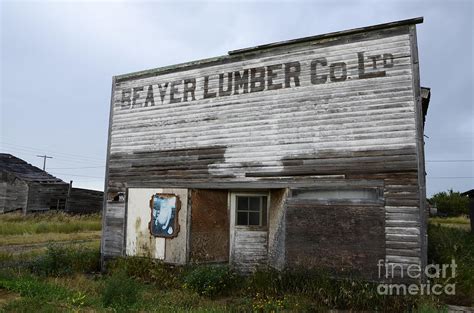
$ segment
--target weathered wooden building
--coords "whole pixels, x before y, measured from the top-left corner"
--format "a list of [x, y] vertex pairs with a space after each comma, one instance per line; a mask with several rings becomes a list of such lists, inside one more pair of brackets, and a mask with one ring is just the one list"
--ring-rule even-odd
[[429, 89], [425, 89], [423, 105], [419, 77], [416, 26], [423, 18], [407, 20], [230, 51], [228, 55], [113, 77], [108, 146], [105, 213], [103, 219], [102, 257], [104, 261], [117, 256], [147, 256], [175, 264], [217, 262], [228, 262], [240, 270], [251, 271], [261, 264], [281, 269], [287, 267], [319, 267], [356, 272], [370, 279], [376, 278], [379, 259], [406, 269], [410, 264], [422, 265], [426, 263], [425, 178], [423, 140], [424, 115], [429, 99]]
[[74, 213], [86, 213], [99, 212], [102, 210], [103, 198], [103, 192], [77, 188], [72, 188], [72, 184], [69, 184], [30, 164], [10, 154], [0, 153], [0, 213], [20, 210], [24, 213], [53, 210], [62, 210]]

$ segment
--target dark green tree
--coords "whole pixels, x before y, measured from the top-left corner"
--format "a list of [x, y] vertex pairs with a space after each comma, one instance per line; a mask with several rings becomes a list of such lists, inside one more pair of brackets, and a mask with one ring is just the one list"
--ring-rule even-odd
[[451, 189], [446, 192], [440, 192], [434, 195], [430, 198], [430, 202], [436, 206], [439, 212], [450, 216], [469, 215], [469, 197], [461, 196], [461, 192], [455, 192]]

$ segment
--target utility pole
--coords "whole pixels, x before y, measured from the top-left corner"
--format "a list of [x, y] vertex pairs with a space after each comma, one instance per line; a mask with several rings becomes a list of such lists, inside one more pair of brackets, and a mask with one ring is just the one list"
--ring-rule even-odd
[[43, 167], [43, 171], [45, 171], [46, 163], [46, 159], [48, 158], [52, 159], [53, 157], [45, 155], [37, 155], [37, 157], [40, 157], [44, 159]]

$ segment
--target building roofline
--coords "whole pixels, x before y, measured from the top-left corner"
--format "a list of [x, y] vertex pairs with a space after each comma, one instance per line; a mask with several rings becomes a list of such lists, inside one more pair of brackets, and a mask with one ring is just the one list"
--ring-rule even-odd
[[377, 30], [401, 26], [417, 24], [423, 23], [423, 16], [414, 18], [379, 24], [370, 26], [351, 29], [312, 36], [305, 37], [255, 46], [246, 48], [228, 51], [228, 54], [215, 57], [208, 58], [161, 67], [118, 75], [114, 76], [116, 81], [120, 81], [132, 78], [151, 75], [160, 73], [164, 73], [177, 70], [183, 70], [189, 67], [203, 65], [219, 61], [227, 60], [244, 55], [244, 54], [283, 46], [296, 44], [311, 41], [343, 36], [351, 35], [364, 32]]
[[8, 153], [0, 153], [0, 171], [7, 172], [16, 177], [22, 181], [29, 183], [50, 184], [68, 184], [62, 180], [43, 170], [29, 163], [24, 160], [13, 155]]
[[355, 34], [358, 33], [382, 29], [399, 26], [406, 25], [418, 24], [423, 22], [423, 17], [417, 17], [415, 18], [402, 20], [386, 23], [378, 24], [370, 26], [351, 29], [323, 34], [312, 36], [304, 37], [286, 41], [282, 41], [246, 48], [234, 50], [229, 51], [228, 54], [231, 55], [250, 52], [257, 50], [259, 50], [277, 47], [310, 41], [342, 36]]

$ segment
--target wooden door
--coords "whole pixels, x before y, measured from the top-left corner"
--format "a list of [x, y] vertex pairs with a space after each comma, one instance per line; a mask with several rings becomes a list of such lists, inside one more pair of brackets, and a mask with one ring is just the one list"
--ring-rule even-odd
[[236, 269], [242, 272], [252, 272], [259, 266], [263, 266], [267, 265], [268, 259], [268, 217], [269, 193], [239, 193], [231, 193], [231, 222], [230, 220], [231, 240], [230, 257], [231, 263]]

